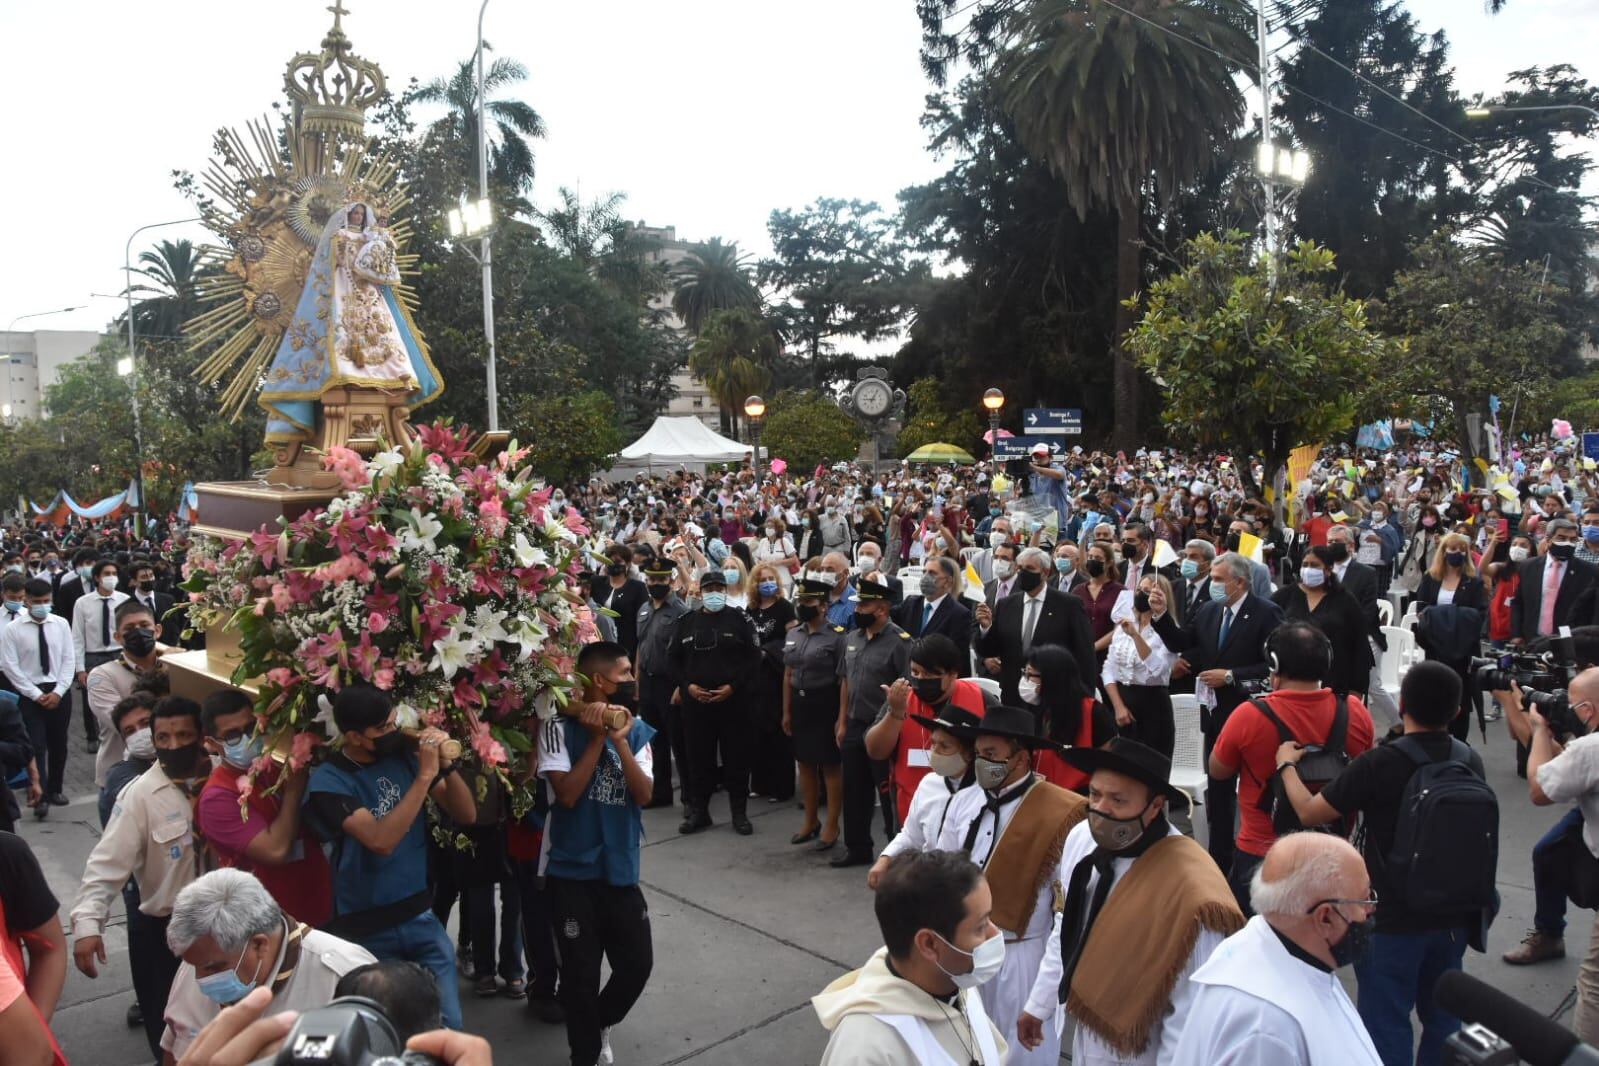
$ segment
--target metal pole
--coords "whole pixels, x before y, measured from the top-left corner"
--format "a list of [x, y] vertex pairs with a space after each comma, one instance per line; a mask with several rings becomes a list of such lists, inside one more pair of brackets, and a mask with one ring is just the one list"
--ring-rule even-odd
[[137, 497], [135, 512], [135, 538], [142, 536], [146, 511], [145, 489], [143, 475], [143, 452], [142, 423], [138, 391], [138, 365], [135, 346], [135, 330], [131, 278], [131, 245], [135, 237], [147, 230], [203, 221], [200, 216], [142, 226], [131, 233], [125, 245], [125, 285], [128, 355], [130, 362], [129, 380], [135, 439], [135, 482]]
[[[495, 342], [493, 312], [491, 235], [486, 230], [481, 239], [482, 289], [485, 340], [487, 345], [486, 387], [488, 411], [488, 430], [495, 433], [499, 428]], [[484, 0], [479, 13], [476, 73], [478, 104], [478, 153], [480, 202], [488, 202], [488, 176], [486, 122], [486, 99], [484, 77], [483, 17], [489, 0]]]
[[[1261, 95], [1261, 141], [1263, 154], [1272, 144], [1271, 123], [1272, 100], [1266, 5], [1266, 0], [1257, 0], [1257, 24], [1259, 61], [1259, 80]], [[1272, 176], [1268, 167], [1261, 175], [1264, 190], [1263, 205], [1263, 238], [1267, 255], [1268, 277], [1275, 280], [1276, 261], [1275, 190]]]
[[752, 439], [752, 467], [755, 481], [758, 488], [761, 478], [760, 434], [761, 426], [761, 418], [750, 418], [750, 424]]

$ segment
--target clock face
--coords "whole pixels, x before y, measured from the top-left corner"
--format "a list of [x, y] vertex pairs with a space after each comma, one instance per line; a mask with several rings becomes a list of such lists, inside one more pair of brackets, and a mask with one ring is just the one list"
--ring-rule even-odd
[[887, 385], [878, 379], [868, 379], [858, 386], [855, 395], [855, 405], [862, 414], [871, 417], [878, 417], [888, 410], [892, 397], [891, 392]]

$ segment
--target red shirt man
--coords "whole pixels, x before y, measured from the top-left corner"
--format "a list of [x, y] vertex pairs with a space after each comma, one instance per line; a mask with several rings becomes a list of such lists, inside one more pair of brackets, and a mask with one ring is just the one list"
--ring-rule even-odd
[[899, 679], [889, 688], [882, 715], [866, 734], [865, 745], [870, 758], [892, 760], [891, 776], [899, 822], [903, 823], [920, 782], [930, 770], [927, 749], [931, 738], [929, 730], [911, 718], [911, 714], [935, 719], [943, 707], [951, 705], [965, 709], [981, 719], [986, 708], [983, 690], [973, 681], [960, 678], [964, 652], [946, 636], [934, 633], [917, 641], [910, 652], [911, 679]]

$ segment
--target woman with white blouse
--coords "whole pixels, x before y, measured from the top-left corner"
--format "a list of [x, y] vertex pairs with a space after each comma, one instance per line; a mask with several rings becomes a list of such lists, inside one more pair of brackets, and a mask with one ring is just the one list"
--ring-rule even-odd
[[1150, 594], [1158, 589], [1171, 601], [1172, 592], [1169, 581], [1156, 573], [1143, 576], [1135, 591], [1124, 591], [1111, 613], [1115, 627], [1100, 676], [1111, 703], [1121, 735], [1134, 739], [1170, 758], [1174, 750], [1175, 732], [1169, 689], [1172, 668], [1178, 656], [1168, 650], [1153, 627]]
[[766, 519], [762, 527], [762, 533], [754, 545], [753, 553], [756, 564], [769, 563], [777, 569], [781, 583], [785, 588], [791, 586], [793, 570], [797, 569], [798, 559], [794, 543], [787, 531], [787, 526], [782, 518], [774, 516]]

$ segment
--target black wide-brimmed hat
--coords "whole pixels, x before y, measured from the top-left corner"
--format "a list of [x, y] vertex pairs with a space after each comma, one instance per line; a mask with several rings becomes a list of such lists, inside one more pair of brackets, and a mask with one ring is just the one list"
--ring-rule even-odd
[[1063, 759], [1073, 767], [1089, 774], [1101, 769], [1108, 770], [1131, 777], [1149, 786], [1153, 791], [1166, 796], [1173, 805], [1188, 806], [1189, 798], [1183, 791], [1170, 783], [1171, 760], [1156, 750], [1134, 740], [1114, 736], [1104, 748], [1072, 747], [1064, 752]]
[[1063, 752], [1063, 746], [1049, 739], [1038, 731], [1038, 723], [1032, 711], [1022, 708], [999, 705], [988, 708], [979, 722], [952, 731], [963, 738], [973, 740], [982, 735], [998, 736], [1016, 741], [1030, 749], [1052, 749]]
[[964, 708], [947, 704], [933, 716], [911, 715], [909, 717], [929, 730], [942, 729], [950, 732], [964, 739], [970, 739], [972, 729], [980, 724], [982, 719], [973, 712]]

